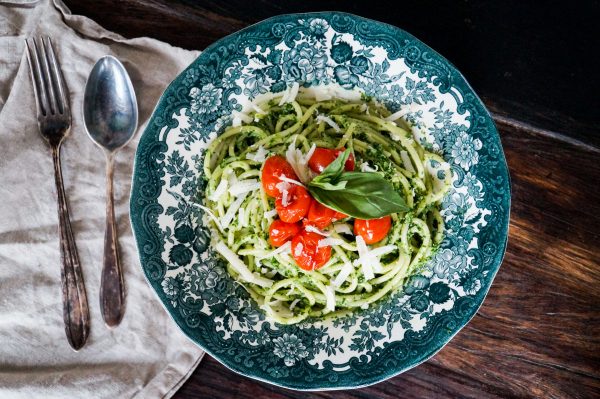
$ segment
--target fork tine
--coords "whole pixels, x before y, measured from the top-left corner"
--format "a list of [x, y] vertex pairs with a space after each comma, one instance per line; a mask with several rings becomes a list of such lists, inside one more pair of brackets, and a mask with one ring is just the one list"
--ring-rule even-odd
[[66, 113], [70, 114], [70, 107], [63, 75], [60, 67], [57, 61], [50, 37], [46, 37], [46, 41], [44, 45], [51, 71], [52, 78], [56, 92], [56, 96], [59, 108], [61, 113]]
[[[31, 47], [27, 38], [26, 40], [27, 52], [27, 56], [30, 67], [30, 74], [34, 90], [34, 95], [36, 100], [36, 104], [38, 109], [38, 114], [45, 116], [48, 114], [48, 108], [47, 95], [42, 81], [41, 80], [41, 71], [37, 54]], [[35, 45], [35, 39], [33, 39], [34, 43]]]
[[[49, 64], [45, 47], [43, 37], [40, 37], [40, 49], [37, 54], [41, 56], [42, 75], [48, 95], [50, 105], [51, 113], [54, 114], [58, 113], [55, 92], [50, 71]], [[35, 44], [36, 49], [37, 51], [37, 44]]]

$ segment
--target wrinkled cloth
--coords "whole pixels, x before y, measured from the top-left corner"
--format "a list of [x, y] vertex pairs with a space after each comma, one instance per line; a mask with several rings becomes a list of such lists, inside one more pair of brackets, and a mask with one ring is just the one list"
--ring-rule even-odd
[[[161, 94], [169, 83], [198, 56], [198, 52], [183, 50], [149, 38], [126, 39], [101, 27], [85, 17], [73, 15], [60, 1], [0, 0], [0, 352], [0, 398], [166, 398], [171, 396], [189, 376], [203, 356], [203, 351], [185, 337], [164, 309], [143, 275], [129, 221], [128, 204], [134, 155], [138, 140]], [[137, 94], [139, 109], [139, 126], [134, 140], [116, 154], [115, 161], [115, 201], [121, 258], [126, 288], [126, 309], [122, 324], [111, 330], [104, 326], [99, 305], [99, 292], [105, 222], [105, 158], [102, 151], [88, 138], [83, 125], [82, 100], [86, 79], [95, 62], [109, 53], [122, 61], [130, 75]], [[62, 147], [62, 167], [71, 220], [82, 266], [90, 310], [91, 330], [87, 343], [78, 353], [71, 350], [65, 335], [62, 311], [57, 205], [50, 148], [39, 134], [27, 60], [24, 51], [24, 38], [51, 36], [70, 94], [73, 121], [71, 132]]]

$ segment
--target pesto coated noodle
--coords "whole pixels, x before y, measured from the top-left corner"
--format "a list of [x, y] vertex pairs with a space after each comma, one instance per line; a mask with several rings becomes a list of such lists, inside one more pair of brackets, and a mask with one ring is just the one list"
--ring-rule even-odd
[[[309, 317], [338, 316], [369, 305], [400, 289], [434, 252], [444, 237], [444, 224], [440, 212], [441, 202], [451, 183], [450, 167], [439, 155], [423, 148], [414, 137], [408, 124], [381, 105], [364, 97], [359, 101], [340, 100], [317, 101], [301, 91], [297, 96], [292, 88], [280, 96], [253, 105], [253, 113], [234, 115], [234, 126], [228, 128], [210, 144], [205, 154], [204, 177], [207, 181], [202, 207], [213, 232], [212, 245], [228, 262], [228, 273], [245, 288], [270, 319], [283, 324], [297, 323]], [[290, 241], [277, 248], [269, 243], [269, 227], [277, 217], [274, 199], [267, 196], [261, 184], [261, 168], [268, 156], [281, 155], [291, 163], [300, 181], [292, 184], [305, 183], [313, 176], [306, 165], [315, 146], [326, 148], [350, 148], [354, 153], [357, 171], [377, 172], [392, 183], [396, 191], [404, 198], [409, 211], [391, 215], [392, 224], [388, 234], [382, 241], [369, 245], [353, 234], [353, 218], [338, 220], [323, 230], [313, 229], [324, 237], [318, 244], [331, 246], [331, 258], [317, 270], [303, 270], [294, 262]]]

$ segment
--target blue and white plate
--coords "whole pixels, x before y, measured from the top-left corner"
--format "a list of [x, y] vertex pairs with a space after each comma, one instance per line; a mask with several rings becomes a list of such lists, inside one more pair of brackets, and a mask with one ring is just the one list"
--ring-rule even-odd
[[[409, 34], [393, 26], [344, 13], [330, 12], [277, 16], [232, 34], [209, 47], [164, 92], [142, 137], [136, 154], [131, 201], [131, 218], [145, 275], [170, 314], [186, 335], [223, 364], [240, 374], [286, 387], [307, 390], [360, 387], [382, 381], [423, 362], [440, 350], [474, 315], [482, 303], [503, 258], [507, 239], [510, 202], [509, 176], [499, 137], [489, 113], [463, 77], [447, 60]], [[224, 264], [209, 247], [209, 231], [202, 221], [202, 210], [192, 205], [204, 191], [200, 181], [205, 146], [232, 122], [232, 114], [250, 110], [249, 101], [268, 92], [281, 93], [296, 82], [305, 87], [324, 86], [362, 91], [384, 103], [392, 111], [405, 110], [404, 118], [423, 145], [440, 153], [451, 164], [454, 178], [452, 190], [443, 203], [443, 214], [448, 231], [440, 249], [421, 274], [413, 277], [403, 291], [349, 317], [284, 326], [267, 321], [247, 293], [228, 276]]]

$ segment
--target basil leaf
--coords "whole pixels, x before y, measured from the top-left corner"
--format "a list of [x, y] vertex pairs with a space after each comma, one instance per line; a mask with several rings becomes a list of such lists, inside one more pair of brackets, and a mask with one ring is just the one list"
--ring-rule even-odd
[[359, 219], [370, 219], [379, 218], [393, 213], [409, 211], [404, 199], [398, 194], [391, 183], [380, 175], [372, 172], [343, 172], [338, 179], [338, 183], [346, 182], [344, 189], [329, 190], [320, 184], [309, 183], [308, 188], [310, 192], [317, 201], [333, 209]]
[[350, 154], [350, 149], [347, 149], [341, 154], [332, 162], [317, 176], [312, 181], [316, 180], [317, 183], [322, 181], [331, 182], [335, 182], [335, 180], [339, 178], [344, 171], [344, 167], [347, 160]]
[[329, 182], [325, 182], [321, 181], [322, 182], [312, 182], [313, 186], [319, 187], [328, 190], [332, 191], [344, 189], [346, 185], [346, 181], [341, 181], [337, 183], [333, 184]]

